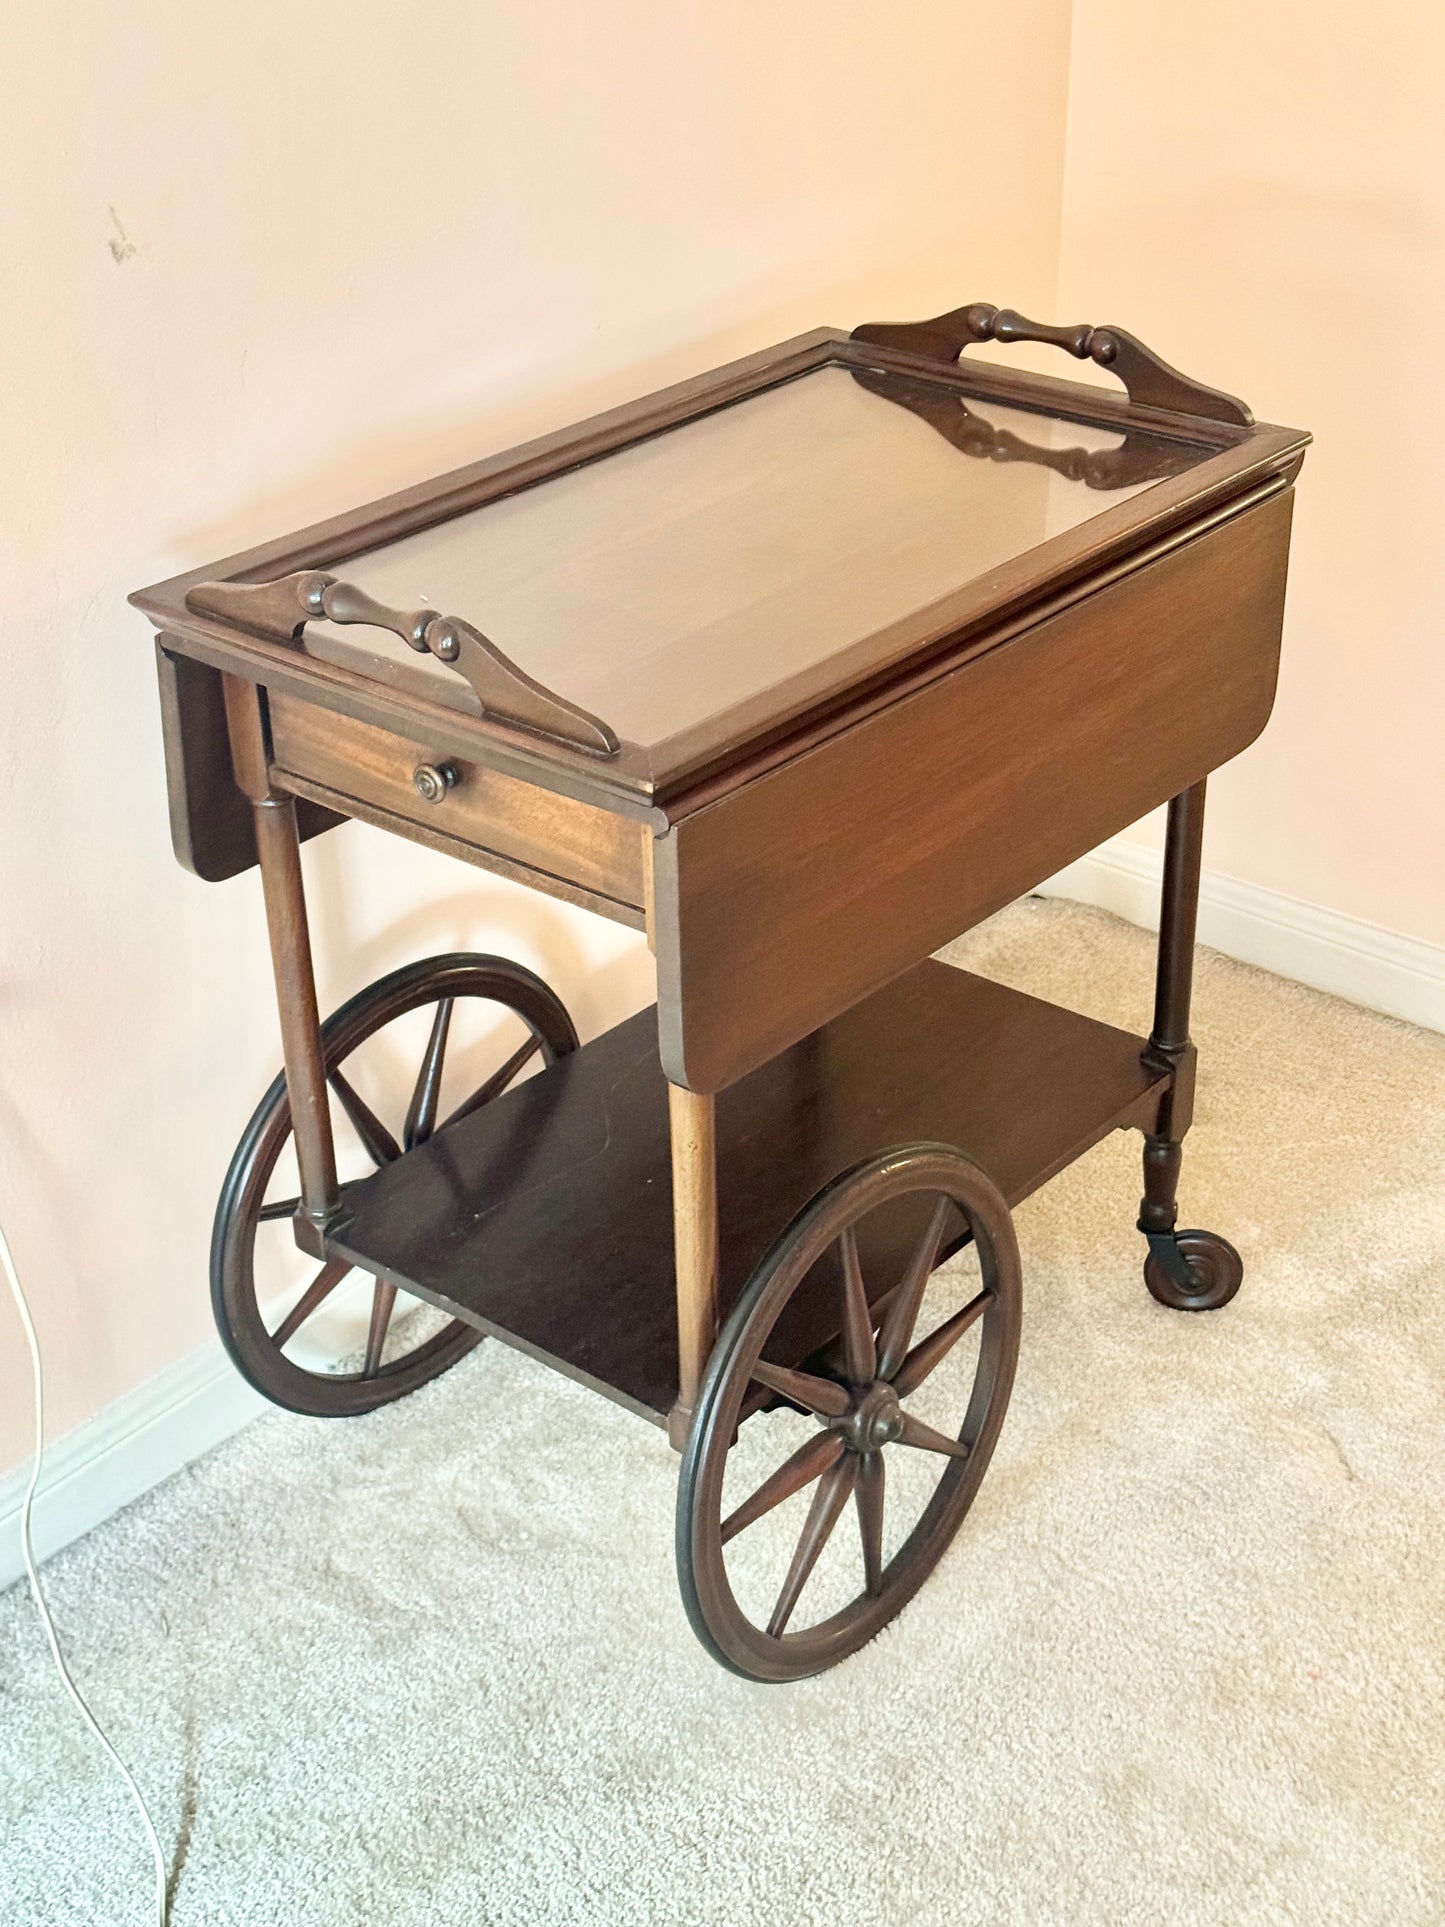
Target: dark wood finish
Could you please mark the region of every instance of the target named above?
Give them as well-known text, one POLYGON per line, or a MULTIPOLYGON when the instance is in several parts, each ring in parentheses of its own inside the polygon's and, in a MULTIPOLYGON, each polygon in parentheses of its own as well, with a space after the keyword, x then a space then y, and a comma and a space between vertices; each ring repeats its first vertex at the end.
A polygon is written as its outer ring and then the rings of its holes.
MULTIPOLYGON (((207 881, 221 881, 255 866, 258 861, 252 807, 238 788, 232 767, 222 677, 214 668, 187 656, 168 653, 163 636, 156 638, 156 651, 172 842, 175 855, 183 867, 207 881)), ((303 842, 344 820, 341 814, 304 799, 297 804, 298 835, 303 842)))
POLYGON ((571 750, 566 761, 539 737, 467 714, 381 665, 377 674, 368 675, 260 636, 247 637, 210 619, 196 617, 185 637, 167 631, 167 647, 217 670, 260 681, 270 694, 285 693, 339 715, 355 717, 397 734, 425 737, 441 755, 476 762, 553 792, 604 807, 633 820, 659 826, 666 820, 652 802, 650 783, 640 777, 640 754, 624 745, 614 763, 571 750))
POLYGON ((187 607, 188 592, 208 581, 254 582, 327 566, 514 492, 825 362, 846 337, 834 330, 820 329, 501 453, 134 593, 129 599, 165 630, 174 648, 218 669, 249 673, 272 689, 289 689, 334 710, 401 731, 419 724, 448 750, 554 789, 650 819, 651 780, 647 760, 624 746, 614 764, 603 767, 580 751, 545 751, 522 733, 466 716, 418 693, 399 694, 374 678, 321 660, 299 660, 290 644, 256 635, 187 607))
POLYGON ((616 734, 604 722, 537 683, 473 625, 426 608, 408 613, 387 608, 358 588, 323 572, 303 571, 265 583, 203 582, 186 592, 186 608, 198 613, 219 616, 260 634, 293 641, 300 637, 308 620, 322 617, 336 623, 372 625, 395 633, 411 647, 453 665, 465 679, 485 714, 597 755, 613 757, 620 746, 616 734))
POLYGON ((1183 1074, 1193 1058, 1189 1029, 1207 781, 1202 779, 1169 801, 1162 882, 1153 1025, 1149 1051, 1171 1071, 1170 1095, 1155 1128, 1161 1135, 1183 1135, 1191 1122, 1193 1078, 1183 1074))
POLYGON ((295 799, 274 790, 269 780, 263 693, 252 683, 227 676, 224 691, 232 764, 239 788, 251 804, 268 927, 280 1023, 288 1104, 301 1183, 301 1197, 296 1221, 298 1241, 318 1255, 321 1232, 337 1205, 337 1176, 300 859, 295 799))
POLYGON ((1277 477, 1254 492, 1201 519, 1187 531, 1177 531, 1127 561, 1096 572, 1084 588, 1074 586, 1036 604, 1024 616, 990 627, 986 633, 961 642, 942 657, 924 661, 875 688, 857 693, 844 719, 834 715, 778 736, 764 730, 753 750, 728 768, 711 775, 669 799, 657 825, 660 831, 756 781, 760 777, 829 743, 866 720, 935 685, 973 661, 1035 631, 1045 623, 1184 548, 1284 489, 1287 484, 1277 477))
POLYGON ((952 369, 905 349, 881 346, 822 330, 535 443, 276 542, 157 585, 132 598, 169 632, 174 649, 401 734, 418 729, 442 751, 655 823, 655 804, 675 800, 705 778, 819 723, 840 728, 889 684, 930 664, 939 668, 1052 597, 1085 593, 1101 571, 1121 566, 1163 536, 1181 531, 1266 478, 1296 468, 1308 437, 1288 429, 1237 426, 1116 398, 1099 390, 973 363, 952 369), (367 675, 187 607, 187 594, 205 581, 258 582, 282 574, 319 569, 523 488, 763 389, 831 364, 931 380, 943 393, 971 394, 1128 432, 1131 425, 1171 434, 1202 449, 1199 463, 1071 529, 911 616, 646 751, 625 741, 611 761, 458 709, 382 669, 367 675))
POLYGON ((1097 594, 1101 587, 1192 543, 1203 529, 1253 502, 1285 479, 1279 462, 1250 462, 1251 490, 1215 491, 1207 502, 1200 502, 1194 483, 1214 462, 1163 482, 1040 544, 1038 549, 976 577, 914 617, 833 654, 826 666, 801 672, 693 729, 679 733, 652 751, 657 775, 651 792, 672 817, 690 809, 695 788, 745 780, 745 767, 762 753, 791 754, 807 736, 835 733, 924 680, 936 680, 1004 639, 1097 594), (1156 512, 1160 540, 1142 549, 1138 542, 1138 502, 1146 499, 1156 512), (841 682, 846 694, 827 694, 833 681, 841 682), (1051 572, 1040 574, 1044 557, 1051 572), (1124 531, 1133 531, 1132 549, 1124 531))
POLYGON ((1150 1255, 1157 1270, 1169 1276, 1176 1292, 1187 1292, 1191 1285, 1188 1267, 1175 1238, 1178 1181, 1182 1162, 1182 1143, 1192 1118, 1196 1055, 1188 1033, 1201 865, 1206 784, 1203 779, 1171 800, 1168 813, 1157 953, 1154 1015, 1147 1056, 1170 1074, 1155 1121, 1146 1136, 1143 1155, 1144 1187, 1137 1226, 1150 1242, 1150 1255))
POLYGON ((1283 484, 1251 508, 1067 610, 678 821, 656 845, 656 929, 663 1065, 670 1080, 700 1091, 718 1090, 1246 747, 1266 723, 1275 691, 1291 501, 1283 484))
POLYGON ((402 1144, 407 1151, 434 1135, 437 1121, 446 1048, 455 1001, 450 995, 440 999, 436 1007, 432 1028, 403 1125, 402 1144))
MULTIPOLYGON (((435 1377, 476 1345, 481 1335, 472 1324, 456 1319, 385 1356, 398 1291, 391 1280, 374 1281, 369 1336, 360 1369, 328 1369, 289 1355, 286 1349, 355 1268, 348 1260, 329 1258, 279 1321, 262 1305, 275 1252, 268 1254, 257 1234, 267 1221, 276 1226, 267 1236, 283 1245, 299 1199, 267 1197, 293 1125, 283 1075, 270 1086, 237 1146, 220 1198, 212 1241, 210 1289, 220 1335, 239 1371, 262 1395, 289 1409, 317 1416, 344 1417, 374 1410, 435 1377)), ((577 1047, 576 1033, 563 1006, 545 984, 521 967, 486 955, 454 954, 405 965, 354 996, 322 1025, 321 1046, 326 1078, 373 1163, 380 1167, 402 1157, 401 1140, 432 1136, 449 1015, 458 1001, 477 1000, 514 1010, 531 1032, 531 1049, 502 1065, 440 1128, 499 1096, 535 1053, 551 1064, 577 1047), (392 1132, 359 1098, 343 1070, 373 1037, 410 1012, 432 1006, 439 1015, 422 1058, 405 1123, 392 1132)))
POLYGON ((955 362, 968 345, 983 342, 1032 342, 1056 346, 1079 359, 1089 359, 1122 380, 1131 402, 1167 411, 1250 427, 1255 419, 1246 404, 1234 397, 1196 382, 1168 364, 1133 335, 1113 325, 1056 326, 1030 321, 1016 311, 976 302, 929 321, 911 324, 866 324, 852 332, 855 341, 898 348, 948 362, 955 362))
POLYGON ((1207 782, 1203 779, 1171 800, 1167 820, 1154 1022, 1150 1040, 1154 1048, 1165 1053, 1184 1049, 1188 1040, 1207 782))
MULTIPOLYGON (((658 1067, 656 1013, 647 1010, 347 1193, 328 1248, 585 1381, 662 1424, 679 1390, 667 1086, 658 1067)), ((719 1311, 725 1316, 778 1232, 838 1170, 904 1139, 929 1139, 960 1146, 1015 1203, 1115 1127, 1147 1124, 1156 1112, 1163 1076, 1142 1062, 1143 1040, 936 962, 925 963, 720 1095, 716 1107, 719 1226, 719 1311)), ((910 1220, 883 1222, 880 1214, 861 1253, 868 1277, 898 1279, 923 1229, 910 1220)), ((832 1335, 826 1323, 786 1331, 791 1355, 771 1354, 795 1366, 832 1335)))
POLYGON ((979 1489, 1006 1412, 1017 1358, 1022 1308, 1019 1258, 1007 1202, 986 1174, 946 1145, 920 1144, 890 1149, 836 1177, 789 1227, 750 1279, 713 1353, 680 1473, 676 1545, 680 1589, 694 1631, 716 1660, 745 1677, 773 1683, 817 1674, 854 1652, 891 1620, 919 1588, 953 1538, 979 1489), (724 1516, 723 1487, 727 1462, 756 1386, 776 1385, 766 1357, 800 1299, 821 1296, 844 1329, 843 1360, 836 1368, 821 1364, 800 1386, 803 1408, 821 1424, 750 1496, 724 1516), (815 1481, 812 1501, 766 1622, 758 1624, 734 1596, 724 1547, 788 1497, 815 1481), (924 1338, 916 1333, 923 1285, 939 1257, 941 1223, 964 1224, 979 1252, 983 1291, 924 1338), (816 1562, 850 1498, 856 1503, 861 1542, 856 1596, 828 1617, 794 1630, 816 1562), (901 1548, 885 1563, 886 1463, 896 1451, 923 1451, 938 1458, 938 1484, 901 1548), (971 1384, 960 1400, 957 1434, 946 1435, 903 1406, 969 1328, 981 1333, 971 1384), (860 1254, 869 1219, 905 1204, 923 1228, 900 1269, 890 1267, 868 1287, 860 1254), (889 1302, 876 1342, 869 1297, 889 1302))
POLYGON ((358 802, 384 814, 385 826, 441 846, 488 866, 488 859, 503 859, 508 870, 546 890, 549 878, 582 893, 587 904, 636 925, 643 920, 645 863, 650 859, 650 834, 633 820, 520 781, 502 772, 446 756, 429 739, 396 734, 276 692, 269 703, 274 782, 291 791, 303 784, 355 815, 358 802), (437 771, 438 781, 427 780, 423 794, 417 771, 437 771))
POLYGON ((1219 1309, 1237 1293, 1243 1278, 1243 1259, 1228 1241, 1208 1231, 1176 1229, 1183 1140, 1192 1120, 1197 1055, 1189 1030, 1206 793, 1203 779, 1171 800, 1167 821, 1158 942, 1154 1018, 1145 1058, 1168 1074, 1156 1118, 1144 1137, 1144 1188, 1137 1225, 1149 1243, 1143 1276, 1152 1295, 1170 1308, 1195 1311, 1219 1309))
POLYGON ((680 1451, 689 1428, 699 1386, 717 1334, 719 1267, 716 1101, 669 1084, 668 1090, 677 1322, 677 1396, 668 1418, 669 1437, 680 1451))
POLYGON ((1243 1266, 1223 1238, 1176 1228, 1176 1191, 1195 1074, 1188 1013, 1206 774, 1254 739, 1273 704, 1293 480, 1308 439, 1181 375, 1122 329, 1050 326, 978 303, 927 323, 817 332, 528 446, 134 596, 158 627, 173 835, 181 860, 208 877, 261 866, 286 1062, 237 1148, 216 1219, 211 1284, 222 1336, 253 1385, 299 1412, 359 1413, 423 1383, 489 1331, 607 1393, 685 1442, 676 1548, 688 1615, 715 1657, 752 1679, 793 1679, 835 1663, 890 1620, 938 1560, 979 1488, 1008 1401, 1019 1337, 1019 1277, 1009 1207, 1118 1126, 1145 1132, 1146 1285, 1166 1305, 1205 1310, 1233 1296, 1243 1266), (348 814, 646 928, 658 958, 660 1004, 579 1051, 567 1013, 530 973, 489 958, 445 957, 395 973, 318 1023, 298 840, 348 814), (1171 803, 1154 1030, 1147 1042, 921 957, 1167 797, 1171 803), (471 996, 509 1005, 529 1035, 443 1115, 442 1079, 458 1001, 471 996), (377 1116, 347 1059, 375 1031, 426 1004, 434 1018, 403 1116, 377 1116), (806 1521, 756 1623, 732 1596, 723 1548, 811 1485, 806 1521), (286 1351, 356 1267, 374 1279, 357 1368, 313 1371, 286 1351), (807 1436, 725 1517, 722 1477, 741 1421, 765 1407, 807 1436), (1046 341, 1121 378, 1123 396, 962 358, 979 341, 1046 341), (821 1624, 801 1626, 817 1560, 850 1505, 858 1528, 858 1595, 821 1624), (267 1223, 323 1261, 279 1319, 256 1279, 256 1237, 267 1223), (957 1432, 926 1422, 905 1403, 970 1334, 979 1352, 957 1432), (934 1495, 900 1549, 888 1557, 889 1453, 937 1462, 934 1495), (974 1237, 984 1288, 920 1336, 919 1317, 936 1263, 974 1237), (332 1138, 332 1096, 376 1170, 339 1185, 332 1138), (467 621, 409 606, 421 578, 507 639, 514 661, 467 621), (408 1346, 394 1316, 403 1293, 442 1309, 443 1328, 408 1346), (303 1195, 267 1196, 278 1157, 294 1139, 303 1195), (617 464, 510 507, 501 501, 615 453, 617 464), (664 445, 651 439, 717 412, 718 422, 664 445), (485 522, 429 532, 485 506, 485 522))
POLYGON ((1234 1298, 1243 1281, 1243 1260, 1233 1245, 1217 1234, 1198 1230, 1179 1230, 1162 1240, 1152 1235, 1144 1267, 1145 1283, 1153 1298, 1170 1309, 1197 1312, 1217 1310, 1234 1298))
POLYGON ((420 844, 602 916, 642 931, 646 926, 646 910, 592 892, 565 879, 460 840, 432 828, 427 822, 397 815, 382 808, 329 789, 306 778, 296 777, 287 784, 299 798, 308 798, 334 812, 420 844))

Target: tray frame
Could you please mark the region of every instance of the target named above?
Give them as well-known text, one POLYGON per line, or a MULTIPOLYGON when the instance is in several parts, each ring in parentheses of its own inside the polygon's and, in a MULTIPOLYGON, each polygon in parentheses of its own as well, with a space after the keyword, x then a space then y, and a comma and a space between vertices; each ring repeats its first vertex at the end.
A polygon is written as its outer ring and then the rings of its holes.
MULTIPOLYGON (((1262 423, 1248 427, 1142 406, 1099 387, 975 361, 946 366, 924 354, 857 340, 826 327, 284 537, 167 579, 130 597, 162 631, 166 651, 306 697, 313 702, 394 730, 418 729, 452 753, 660 826, 692 788, 795 732, 834 719, 838 727, 900 677, 945 671, 1046 601, 1052 610, 1089 591, 1098 574, 1188 531, 1201 517, 1273 476, 1293 474, 1309 438, 1303 432, 1262 423), (650 748, 627 743, 608 761, 445 704, 405 665, 371 677, 187 606, 187 592, 206 582, 256 583, 307 569, 333 569, 360 553, 472 510, 828 364, 911 376, 949 391, 1119 432, 1135 427, 1213 449, 1200 463, 1102 511, 913 615, 650 748)), ((460 611, 485 627, 486 610, 460 611)))

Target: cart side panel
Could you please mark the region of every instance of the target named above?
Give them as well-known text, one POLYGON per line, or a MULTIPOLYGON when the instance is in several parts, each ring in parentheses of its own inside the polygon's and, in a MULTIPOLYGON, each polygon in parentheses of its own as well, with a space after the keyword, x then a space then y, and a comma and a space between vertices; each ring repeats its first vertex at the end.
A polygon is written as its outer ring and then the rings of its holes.
POLYGON ((668 1079, 706 1093, 732 1082, 1243 750, 1262 730, 1274 703, 1293 491, 1284 485, 1233 518, 677 823, 654 847, 661 1056, 668 1079))
MULTIPOLYGON (((233 772, 220 671, 167 648, 165 636, 157 636, 156 650, 173 851, 181 865, 207 881, 222 881, 256 865, 258 861, 252 807, 237 787, 233 772)), ((298 829, 303 840, 320 834, 345 818, 317 804, 302 800, 298 805, 298 829)))

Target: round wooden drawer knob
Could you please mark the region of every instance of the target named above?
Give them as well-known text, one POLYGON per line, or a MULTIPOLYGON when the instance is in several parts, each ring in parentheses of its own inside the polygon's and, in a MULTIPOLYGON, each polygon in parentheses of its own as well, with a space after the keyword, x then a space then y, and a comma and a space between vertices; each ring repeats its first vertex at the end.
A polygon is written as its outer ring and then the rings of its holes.
POLYGON ((413 774, 413 784, 419 796, 428 803, 439 803, 456 784, 457 772, 453 764, 447 762, 438 765, 423 763, 417 766, 413 774))

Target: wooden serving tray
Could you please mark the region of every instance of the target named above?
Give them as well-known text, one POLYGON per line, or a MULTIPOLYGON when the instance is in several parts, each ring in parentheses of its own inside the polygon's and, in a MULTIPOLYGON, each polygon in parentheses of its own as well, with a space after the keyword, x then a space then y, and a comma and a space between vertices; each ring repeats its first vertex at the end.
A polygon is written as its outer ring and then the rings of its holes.
POLYGON ((927 323, 817 332, 307 531, 165 582, 134 597, 158 625, 174 837, 183 862, 214 878, 255 860, 250 808, 235 786, 221 715, 219 671, 261 687, 270 784, 303 800, 302 835, 353 815, 646 929, 658 960, 660 1058, 668 1080, 701 1095, 725 1089, 959 933, 1242 751, 1264 727, 1275 695, 1294 478, 1308 437, 1254 421, 1242 403, 1183 378, 1120 329, 1048 329, 978 303, 927 323), (978 341, 1047 340, 1124 378, 1126 395, 971 360, 978 341))

